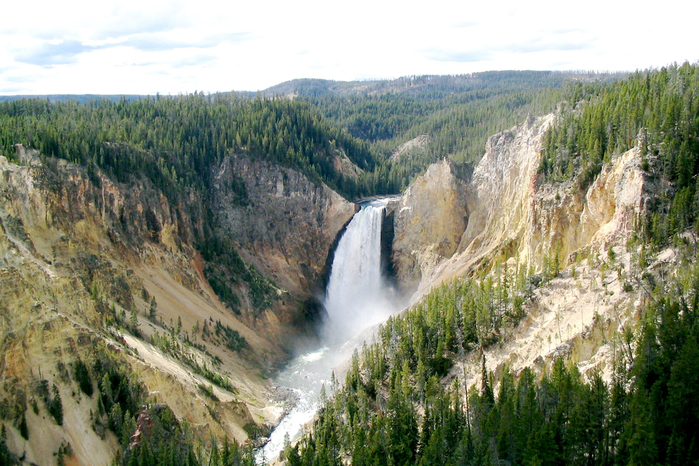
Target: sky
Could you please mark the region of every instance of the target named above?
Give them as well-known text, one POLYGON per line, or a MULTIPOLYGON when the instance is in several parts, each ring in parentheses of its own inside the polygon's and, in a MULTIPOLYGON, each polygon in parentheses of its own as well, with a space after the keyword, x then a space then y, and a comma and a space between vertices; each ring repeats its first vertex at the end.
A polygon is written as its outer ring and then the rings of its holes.
POLYGON ((181 94, 194 92, 257 91, 295 78, 317 78, 339 80, 371 80, 430 74, 462 74, 491 70, 558 70, 631 71, 699 60, 695 23, 699 15, 699 1, 667 0, 658 3, 611 0, 590 0, 571 2, 541 0, 455 1, 433 0, 420 2, 372 0, 344 2, 305 0, 213 0, 182 1, 136 0, 44 1, 24 0, 4 2, 0 27, 0 95, 45 94, 181 94))

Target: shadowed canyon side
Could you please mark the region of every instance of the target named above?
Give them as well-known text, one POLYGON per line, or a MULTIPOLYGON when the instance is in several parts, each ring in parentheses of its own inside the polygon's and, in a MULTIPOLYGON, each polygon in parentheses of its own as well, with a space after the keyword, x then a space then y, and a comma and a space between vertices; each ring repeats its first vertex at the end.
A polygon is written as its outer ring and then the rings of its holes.
MULTIPOLYGON (((38 152, 18 146, 20 165, 0 157, 0 327, 3 337, 0 353, 4 403, 0 415, 9 427, 6 443, 11 452, 37 464, 53 464, 56 452, 69 444, 72 457, 81 464, 110 464, 126 432, 144 403, 166 403, 178 418, 188 421, 192 431, 204 438, 225 436, 241 442, 265 432, 265 425, 277 422, 280 412, 273 408, 266 375, 287 356, 282 335, 290 339, 304 318, 300 304, 314 295, 328 251, 339 231, 354 213, 354 206, 323 185, 317 185, 295 171, 257 163, 249 172, 235 167, 250 196, 233 206, 246 209, 235 222, 223 222, 215 233, 241 249, 243 271, 234 288, 241 298, 236 309, 221 303, 209 284, 220 270, 221 256, 202 257, 194 246, 206 227, 204 201, 193 194, 177 205, 145 179, 125 185, 62 160, 48 159, 41 163, 38 152), (268 282, 268 301, 255 308, 251 278, 268 282), (119 394, 128 379, 128 412, 119 411, 105 393, 119 394), (289 226, 295 229, 288 243, 282 241, 289 226), (256 210, 272 221, 261 224, 256 210), (314 240, 304 250, 305 235, 314 240)), ((214 203, 222 208, 241 188, 221 173, 214 203)))
MULTIPOLYGON (((544 132, 553 124, 555 116, 549 115, 538 119, 530 118, 523 124, 489 138, 484 155, 467 183, 459 181, 446 161, 434 165, 407 190, 395 211, 396 240, 393 246, 394 263, 403 286, 413 293, 413 303, 435 288, 456 278, 484 274, 497 281, 502 274, 522 272, 542 274, 555 265, 562 272, 545 287, 537 290, 526 310, 528 316, 513 330, 504 343, 485 350, 488 368, 498 373, 506 365, 515 372, 525 367, 543 367, 542 363, 563 354, 588 372, 600 367, 609 378, 613 360, 611 335, 633 325, 642 300, 638 294, 626 292, 623 280, 605 276, 605 260, 580 259, 614 256, 618 276, 633 277, 632 252, 626 246, 638 217, 642 214, 655 187, 651 186, 641 170, 641 158, 637 148, 621 154, 605 165, 596 179, 584 193, 572 183, 542 184, 538 173, 544 132)), ((483 353, 475 352, 458 367, 469 375, 468 383, 475 383, 483 353)))
MULTIPOLYGON (((214 209, 218 235, 227 236, 246 262, 251 264, 273 283, 276 289, 271 299, 276 312, 250 317, 280 339, 287 348, 294 348, 299 343, 286 338, 299 338, 299 334, 279 330, 290 324, 305 328, 321 318, 318 298, 323 292, 326 261, 339 234, 357 210, 357 206, 349 202, 324 184, 313 183, 302 173, 288 168, 253 159, 243 154, 235 154, 225 158, 214 174, 214 209)), ((254 309, 254 303, 247 302, 245 308, 254 309)))

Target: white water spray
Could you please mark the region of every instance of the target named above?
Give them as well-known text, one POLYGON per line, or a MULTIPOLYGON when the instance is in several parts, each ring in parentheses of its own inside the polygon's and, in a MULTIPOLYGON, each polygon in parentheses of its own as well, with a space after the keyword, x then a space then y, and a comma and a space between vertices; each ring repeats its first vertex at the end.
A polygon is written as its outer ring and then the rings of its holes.
POLYGON ((354 217, 341 238, 336 249, 324 304, 328 315, 328 319, 323 330, 323 340, 328 343, 337 343, 346 341, 368 327, 384 321, 395 311, 395 305, 392 301, 390 289, 386 285, 382 272, 381 261, 381 227, 387 200, 381 200, 365 205, 354 217))
POLYGON ((277 377, 277 385, 292 390, 298 399, 294 407, 284 418, 270 436, 270 440, 257 454, 258 464, 276 458, 284 447, 285 438, 293 442, 301 436, 304 425, 312 419, 319 406, 319 394, 321 385, 329 386, 332 370, 351 355, 351 350, 341 346, 367 328, 384 321, 399 308, 382 274, 381 251, 381 238, 382 222, 388 199, 380 199, 364 204, 348 225, 337 246, 324 302, 327 318, 321 333, 322 341, 320 348, 298 357, 277 377))

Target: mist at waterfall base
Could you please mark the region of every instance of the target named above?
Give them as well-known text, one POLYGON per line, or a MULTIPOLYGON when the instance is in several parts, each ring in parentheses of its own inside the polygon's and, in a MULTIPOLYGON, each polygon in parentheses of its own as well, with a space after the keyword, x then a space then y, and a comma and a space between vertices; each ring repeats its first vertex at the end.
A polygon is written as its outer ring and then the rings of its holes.
POLYGON ((336 249, 328 285, 324 306, 327 313, 327 319, 322 330, 322 340, 328 344, 343 343, 356 335, 366 328, 384 321, 397 310, 396 296, 392 288, 388 287, 382 273, 381 246, 381 230, 386 201, 382 200, 363 206, 347 227, 336 249))
MULTIPOLYGON (((321 341, 318 347, 294 359, 279 375, 275 381, 278 387, 292 391, 297 402, 271 434, 269 442, 258 452, 257 461, 261 463, 276 458, 283 449, 287 441, 293 442, 301 436, 304 425, 312 420, 319 406, 321 387, 325 386, 326 394, 331 395, 331 377, 334 369, 348 361, 354 349, 360 346, 363 340, 360 335, 365 329, 377 325, 402 308, 401 299, 387 283, 382 273, 381 246, 381 230, 386 205, 389 199, 385 198, 363 203, 343 233, 335 251, 324 303, 327 315, 320 333, 321 341)), ((338 382, 343 378, 337 373, 338 382)))

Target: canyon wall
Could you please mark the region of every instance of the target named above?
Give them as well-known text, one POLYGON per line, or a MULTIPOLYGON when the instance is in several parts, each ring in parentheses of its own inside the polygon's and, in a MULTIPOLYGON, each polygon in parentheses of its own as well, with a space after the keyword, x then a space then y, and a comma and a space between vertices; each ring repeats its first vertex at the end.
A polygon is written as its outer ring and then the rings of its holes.
MULTIPOLYGON (((108 464, 119 447, 96 398, 80 392, 73 370, 80 360, 92 365, 105 353, 124 363, 145 386, 150 400, 166 403, 199 434, 244 440, 277 420, 282 411, 273 402, 267 379, 303 332, 302 327, 318 317, 329 258, 340 234, 358 208, 327 187, 296 171, 240 153, 227 155, 212 171, 212 187, 206 194, 192 189, 173 200, 144 179, 121 183, 61 160, 40 159, 36 152, 20 146, 17 165, 0 156, 0 327, 0 369, 5 383, 0 415, 9 428, 7 447, 37 464, 51 463, 62 443, 68 442, 80 464, 108 464), (55 386, 63 402, 65 418, 62 426, 52 421, 36 387, 55 386), (20 430, 23 418, 28 426, 29 442, 20 430), (221 301, 221 289, 233 294, 221 301), (228 383, 212 384, 212 376, 228 383)), ((607 376, 620 342, 613 336, 632 325, 643 298, 634 285, 634 250, 626 244, 654 189, 643 174, 639 152, 633 149, 608 162, 590 187, 582 191, 574 182, 547 184, 538 173, 543 134, 556 118, 551 115, 528 121, 488 139, 485 155, 469 177, 447 160, 432 165, 388 210, 386 230, 392 234, 391 266, 397 286, 415 302, 433 287, 472 275, 498 277, 502 270, 525 270, 531 277, 552 276, 545 285, 532 290, 524 318, 500 342, 457 363, 451 373, 467 374, 473 384, 484 355, 489 369, 541 367, 562 354, 585 371, 602 369, 607 376)), ((653 267, 672 267, 672 253, 662 257, 653 267)))
POLYGON ((467 185, 455 175, 453 163, 446 159, 429 167, 425 174, 417 178, 406 190, 397 204, 391 206, 393 213, 394 234, 392 257, 396 279, 403 291, 408 292, 417 288, 424 280, 427 284, 434 269, 456 251, 468 222, 469 214, 467 202, 467 185))
POLYGON ((19 164, 0 158, 0 374, 4 382, 0 395, 0 417, 8 428, 7 446, 14 454, 36 464, 53 464, 59 449, 70 444, 73 460, 80 464, 111 464, 119 444, 110 426, 112 413, 103 411, 100 392, 105 366, 121 367, 125 377, 146 388, 146 401, 167 403, 201 438, 226 437, 242 442, 277 421, 282 411, 272 403, 268 376, 289 356, 284 345, 298 330, 297 323, 305 319, 301 303, 318 292, 327 256, 339 232, 352 216, 355 207, 328 188, 292 170, 252 161, 246 156, 228 157, 217 171, 216 186, 208 197, 192 189, 174 201, 145 179, 120 184, 99 171, 95 173, 63 160, 40 159, 38 152, 18 146, 19 164), (242 309, 233 309, 220 301, 207 278, 208 263, 198 251, 206 235, 233 243, 244 260, 245 277, 267 281, 278 297, 254 312, 244 309, 251 305, 245 282, 238 283, 242 309), (79 386, 75 367, 84 362, 96 393, 88 396, 79 386), (49 413, 49 404, 60 398, 63 416, 61 425, 49 413), (240 199, 240 183, 245 185, 246 199, 240 199))
MULTIPOLYGON (((254 159, 246 155, 237 154, 226 157, 215 173, 213 185, 213 202, 219 234, 230 237, 245 260, 251 263, 277 287, 281 294, 290 296, 287 312, 292 313, 299 303, 314 299, 323 294, 326 263, 340 233, 357 210, 357 206, 351 203, 325 185, 313 182, 305 175, 291 169, 254 159)), ((293 315, 281 315, 282 319, 293 320, 293 315)))
POLYGON ((562 268, 573 260, 576 254, 595 248, 607 249, 610 245, 622 244, 632 232, 636 216, 644 209, 649 197, 638 151, 633 149, 617 157, 604 167, 592 185, 583 193, 574 182, 546 184, 538 173, 541 154, 543 133, 555 122, 553 114, 536 119, 530 117, 524 124, 490 137, 483 158, 476 166, 468 183, 458 179, 447 160, 433 165, 407 189, 396 210, 395 219, 396 239, 393 245, 393 257, 397 275, 405 287, 419 297, 431 287, 456 276, 465 276, 480 268, 489 269, 501 262, 508 261, 535 271, 541 271, 545 261, 556 256, 562 268))
MULTIPOLYGON (((535 283, 547 276, 552 279, 539 288, 533 285, 531 298, 526 305, 526 317, 498 344, 471 355, 454 369, 474 384, 480 372, 481 357, 486 356, 488 369, 497 373, 506 365, 516 371, 526 366, 544 369, 546 362, 563 355, 585 371, 602 369, 608 379, 615 358, 621 347, 617 335, 633 326, 643 299, 639 289, 631 285, 640 273, 635 265, 636 249, 626 247, 638 218, 645 210, 654 190, 642 171, 640 152, 634 149, 619 155, 605 165, 590 187, 582 191, 575 182, 546 183, 538 172, 541 155, 543 134, 555 121, 553 114, 539 118, 528 118, 526 122, 489 138, 484 155, 467 183, 458 180, 447 162, 436 163, 406 191, 395 213, 396 240, 393 245, 393 257, 397 276, 415 303, 432 288, 458 278, 486 276, 498 281, 503 273, 525 272, 535 283)), ((672 253, 667 253, 669 261, 661 261, 663 267, 671 267, 672 253)))

